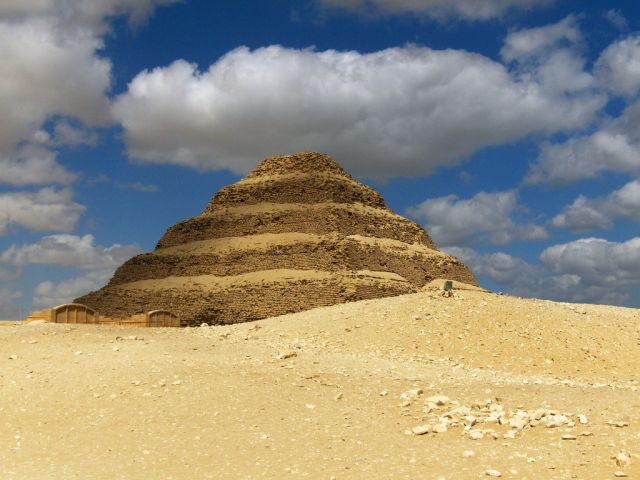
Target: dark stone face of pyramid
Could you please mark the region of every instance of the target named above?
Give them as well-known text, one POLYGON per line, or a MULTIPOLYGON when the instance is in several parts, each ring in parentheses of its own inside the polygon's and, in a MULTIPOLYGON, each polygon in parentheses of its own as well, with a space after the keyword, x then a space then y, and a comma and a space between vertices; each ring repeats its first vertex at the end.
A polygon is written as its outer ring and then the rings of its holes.
POLYGON ((164 309, 174 312, 190 325, 244 322, 344 302, 398 295, 415 292, 435 278, 446 278, 472 284, 477 284, 470 270, 457 259, 438 251, 423 228, 389 210, 380 194, 356 181, 327 155, 311 152, 267 158, 244 179, 220 190, 201 214, 170 227, 152 252, 139 255, 129 260, 118 269, 107 286, 76 300, 107 316, 121 317, 149 310, 164 309))

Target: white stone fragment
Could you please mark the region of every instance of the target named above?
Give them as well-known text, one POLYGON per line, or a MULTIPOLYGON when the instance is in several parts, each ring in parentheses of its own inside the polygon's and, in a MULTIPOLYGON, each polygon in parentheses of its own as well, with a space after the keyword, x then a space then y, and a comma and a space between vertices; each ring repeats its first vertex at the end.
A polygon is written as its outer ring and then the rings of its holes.
POLYGON ((502 477, 502 473, 497 470, 493 469, 489 469, 484 472, 486 476, 495 477, 502 477))

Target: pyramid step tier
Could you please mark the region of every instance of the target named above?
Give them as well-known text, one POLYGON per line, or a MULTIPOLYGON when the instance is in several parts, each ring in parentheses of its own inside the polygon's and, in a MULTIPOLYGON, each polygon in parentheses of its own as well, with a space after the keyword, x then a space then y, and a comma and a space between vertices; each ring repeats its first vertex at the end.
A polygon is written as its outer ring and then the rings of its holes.
POLYGON ((229 208, 219 208, 178 223, 169 228, 158 243, 156 248, 164 248, 187 243, 215 238, 234 237, 272 233, 280 233, 295 232, 320 235, 338 233, 344 236, 353 235, 391 239, 409 243, 419 243, 435 250, 435 245, 424 229, 418 225, 389 211, 358 204, 349 206, 333 203, 323 203, 307 205, 295 203, 289 204, 267 204, 229 208))
POLYGON ((174 277, 158 280, 147 280, 99 290, 78 299, 93 309, 99 305, 101 314, 116 318, 124 317, 152 309, 162 309, 181 312, 181 318, 186 320, 189 325, 195 326, 202 323, 217 324, 238 323, 352 301, 379 298, 417 292, 415 286, 396 275, 385 272, 328 272, 309 270, 294 270, 278 269, 224 277, 209 275, 191 277, 174 277))
POLYGON ((398 241, 358 236, 341 237, 334 235, 287 234, 259 235, 194 242, 139 255, 129 260, 116 271, 109 285, 113 286, 143 280, 165 278, 171 276, 186 277, 202 275, 232 276, 259 270, 287 269, 320 270, 335 272, 345 270, 368 270, 395 273, 420 288, 435 278, 445 277, 469 283, 474 279, 467 268, 455 258, 418 244, 411 245, 398 241))
POLYGON ((347 177, 332 175, 323 173, 317 174, 290 174, 267 177, 263 176, 246 179, 225 187, 215 194, 205 212, 209 212, 225 206, 249 205, 264 203, 298 203, 309 204, 329 202, 346 204, 359 203, 377 208, 386 208, 383 197, 373 190, 347 177))

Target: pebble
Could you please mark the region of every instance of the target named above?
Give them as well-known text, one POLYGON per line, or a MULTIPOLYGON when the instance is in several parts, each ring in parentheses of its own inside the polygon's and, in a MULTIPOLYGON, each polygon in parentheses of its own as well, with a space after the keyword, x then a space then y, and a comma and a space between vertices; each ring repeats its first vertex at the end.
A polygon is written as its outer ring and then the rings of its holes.
POLYGON ((277 359, 284 360, 282 359, 287 359, 295 357, 297 357, 297 352, 296 352, 292 350, 286 350, 282 352, 281 352, 278 354, 277 359))
POLYGON ((415 389, 409 390, 400 395, 401 398, 406 399, 419 396, 423 394, 423 389, 419 388, 415 389))
POLYGON ((463 457, 468 458, 475 456, 475 452, 472 450, 465 450, 463 453, 463 457))
POLYGON ((584 425, 588 423, 588 417, 587 419, 586 415, 580 414, 582 415, 578 415, 579 423, 584 425))
POLYGON ((431 428, 427 425, 419 425, 421 426, 416 426, 411 429, 411 432, 415 435, 423 435, 429 433, 430 429, 431 428))
POLYGON ((468 435, 470 439, 474 440, 478 440, 483 438, 484 436, 484 432, 480 430, 471 430, 468 435))
POLYGON ((495 477, 502 477, 502 475, 500 471, 493 469, 489 469, 484 472, 486 476, 495 477))
POLYGON ((17 355, 13 354, 11 356, 10 354, 8 358, 11 360, 15 360, 19 357, 17 355))
POLYGON ((564 440, 575 440, 578 438, 575 435, 567 434, 563 435, 562 435, 561 439, 564 440))
POLYGON ((628 476, 625 472, 621 471, 616 471, 615 473, 614 471, 614 476, 617 477, 628 477, 628 476))
POLYGON ((435 395, 437 396, 432 396, 427 398, 426 401, 432 403, 433 403, 438 406, 442 406, 448 404, 450 401, 449 397, 442 395, 435 395))
POLYGON ((440 424, 436 424, 433 428, 433 432, 436 433, 443 433, 447 432, 447 425, 443 423, 438 423, 440 424))
POLYGON ((334 396, 334 400, 339 400, 343 398, 343 393, 339 393, 334 396))
POLYGON ((630 455, 626 452, 620 452, 619 454, 615 456, 616 465, 620 467, 623 467, 628 465, 632 462, 631 461, 630 455))

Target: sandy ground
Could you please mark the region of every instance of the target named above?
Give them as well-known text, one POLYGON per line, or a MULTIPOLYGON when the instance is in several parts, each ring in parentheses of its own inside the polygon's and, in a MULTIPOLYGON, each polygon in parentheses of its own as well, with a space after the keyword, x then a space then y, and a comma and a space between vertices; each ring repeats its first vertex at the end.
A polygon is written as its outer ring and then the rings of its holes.
POLYGON ((431 292, 337 306, 240 325, 181 329, 130 329, 123 327, 28 324, 0 328, 0 479, 250 479, 257 478, 364 479, 465 479, 469 478, 574 479, 640 478, 640 311, 602 306, 560 304, 536 300, 523 300, 476 291, 457 291, 453 299, 431 292))

